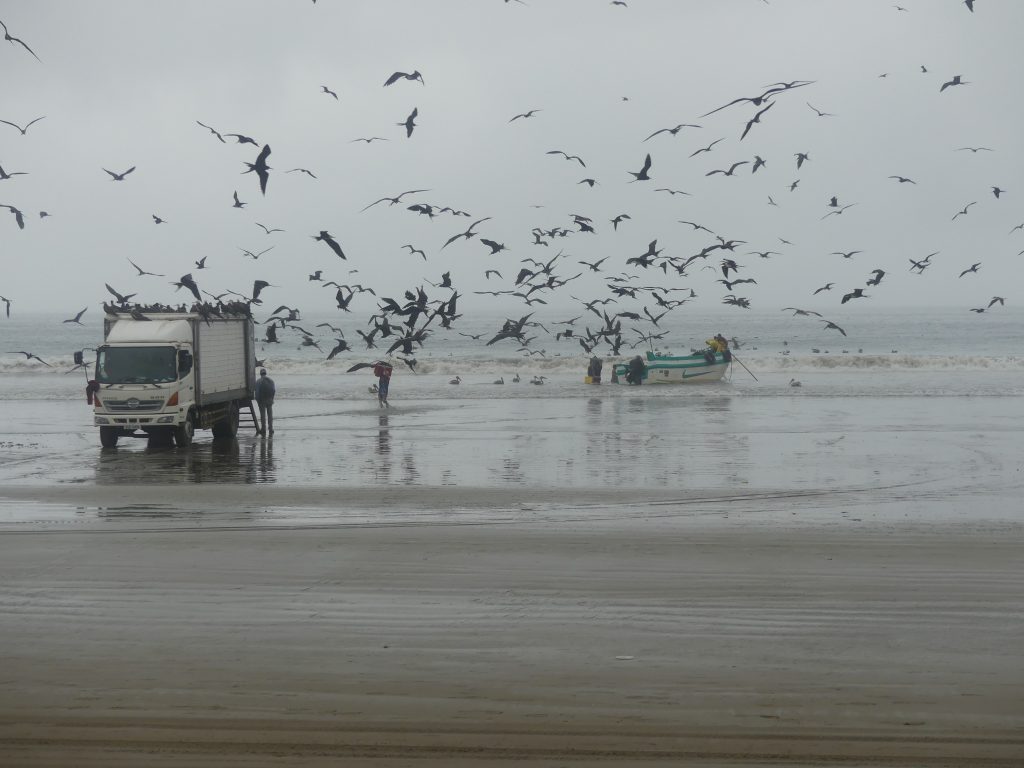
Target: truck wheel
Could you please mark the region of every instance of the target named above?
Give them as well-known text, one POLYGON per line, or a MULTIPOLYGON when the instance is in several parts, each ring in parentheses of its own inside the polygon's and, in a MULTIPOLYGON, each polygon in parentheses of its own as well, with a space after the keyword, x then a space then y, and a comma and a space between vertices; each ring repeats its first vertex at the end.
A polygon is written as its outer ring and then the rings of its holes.
POLYGON ((186 420, 175 428, 174 435, 175 442, 178 447, 186 447, 191 445, 193 440, 195 428, 194 421, 194 415, 191 411, 187 416, 186 420))
POLYGON ((212 435, 215 440, 229 440, 235 438, 238 430, 239 418, 239 412, 237 404, 232 403, 229 407, 227 415, 212 426, 212 435))
POLYGON ((119 434, 119 429, 115 427, 100 426, 100 441, 103 448, 113 448, 117 445, 119 434))

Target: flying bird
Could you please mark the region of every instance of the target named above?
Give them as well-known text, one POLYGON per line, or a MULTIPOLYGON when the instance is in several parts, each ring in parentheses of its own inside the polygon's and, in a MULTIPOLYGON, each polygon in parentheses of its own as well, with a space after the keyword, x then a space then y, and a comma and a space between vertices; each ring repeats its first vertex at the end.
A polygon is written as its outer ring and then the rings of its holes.
POLYGON ((977 273, 981 263, 973 263, 969 268, 962 271, 959 275, 960 279, 964 276, 969 273, 977 273))
POLYGON ((197 120, 196 123, 202 127, 208 130, 212 134, 218 138, 221 143, 226 143, 224 138, 220 132, 213 128, 197 120))
POLYGON ((639 172, 628 172, 629 174, 635 176, 634 181, 650 180, 648 173, 652 164, 651 155, 648 153, 645 158, 644 164, 639 172))
POLYGON ((254 146, 259 146, 259 143, 254 138, 235 133, 225 133, 224 136, 235 138, 237 144, 251 144, 254 146))
POLYGON ((470 225, 465 232, 459 233, 449 238, 442 247, 442 250, 450 244, 461 237, 467 240, 477 235, 477 233, 473 231, 475 227, 481 223, 490 219, 492 217, 486 217, 479 220, 470 225))
POLYGON ((28 52, 41 63, 41 61, 32 49, 22 40, 11 35, 10 34, 8 29, 4 23, 0 20, 0 27, 3 27, 4 31, 4 39, 9 42, 19 44, 28 52))
POLYGON ((256 173, 259 179, 261 194, 265 194, 270 168, 267 164, 267 159, 271 153, 271 149, 268 145, 264 145, 254 163, 244 163, 248 166, 248 170, 244 171, 243 174, 252 172, 256 173))
POLYGON ((234 202, 232 207, 240 209, 244 207, 247 203, 240 201, 236 190, 233 193, 233 198, 234 202))
POLYGON ((579 156, 575 155, 570 155, 565 152, 561 150, 551 150, 553 151, 548 151, 544 154, 555 155, 562 155, 565 159, 570 160, 576 160, 581 166, 586 167, 585 162, 579 156))
POLYGON ((63 320, 62 323, 72 323, 82 325, 81 319, 85 312, 87 311, 88 307, 77 313, 73 318, 63 320))
POLYGON ((505 244, 496 242, 496 241, 484 238, 481 238, 479 242, 486 246, 490 249, 490 255, 494 255, 503 250, 507 250, 505 244))
POLYGON ((851 292, 846 294, 842 297, 841 304, 844 304, 853 299, 860 298, 867 298, 868 296, 862 292, 865 289, 859 288, 854 288, 851 292))
POLYGON ((522 119, 530 118, 536 113, 543 110, 537 109, 532 109, 526 112, 518 114, 512 117, 508 122, 512 122, 517 119, 524 118, 522 119))
POLYGON ((940 92, 944 91, 948 87, 963 85, 970 83, 961 80, 961 75, 955 75, 952 80, 943 83, 940 88, 940 92))
POLYGON ((22 127, 12 122, 4 120, 0 120, 0 123, 6 124, 11 126, 15 128, 24 136, 30 126, 46 117, 42 116, 31 121, 22 127))
POLYGON ((706 152, 710 152, 715 145, 720 142, 724 140, 724 137, 710 143, 710 144, 703 148, 697 150, 688 157, 692 158, 698 154, 706 152))
POLYGON ((162 277, 167 275, 163 274, 151 273, 142 269, 130 259, 127 259, 132 266, 137 270, 138 274, 137 276, 145 276, 145 275, 162 277))
POLYGON ((825 329, 833 329, 839 331, 844 337, 847 336, 846 331, 834 323, 826 320, 822 320, 825 329))
POLYGON ((1005 193, 1006 191, 994 185, 991 189, 996 199, 1000 198, 1000 195, 1005 193))
POLYGON ((808 102, 804 102, 820 117, 835 116, 834 114, 825 112, 819 110, 808 102))
POLYGON ((322 92, 329 95, 338 100, 338 97, 336 93, 328 88, 326 85, 321 85, 322 92))
POLYGON ((253 252, 243 248, 239 249, 243 251, 243 256, 247 256, 251 258, 255 261, 261 256, 273 249, 276 246, 272 246, 268 248, 263 250, 258 253, 253 253, 253 252))
POLYGON ((916 185, 916 182, 909 178, 896 175, 892 175, 887 178, 891 179, 895 179, 901 184, 907 183, 911 183, 916 185))
POLYGON ((34 359, 47 366, 48 367, 52 367, 51 365, 38 356, 33 353, 25 351, 13 351, 9 354, 22 354, 26 356, 26 361, 34 359))
POLYGON ((398 123, 397 125, 405 127, 407 132, 407 138, 411 137, 413 131, 416 126, 415 119, 418 115, 418 108, 414 108, 413 110, 404 122, 398 123))
POLYGON ((736 169, 740 166, 745 164, 749 164, 750 161, 738 161, 740 162, 733 163, 728 170, 716 169, 704 174, 708 176, 717 174, 721 174, 725 176, 733 176, 736 169))
POLYGON ((381 137, 373 136, 366 138, 362 137, 351 140, 349 143, 354 143, 360 141, 362 141, 368 144, 374 141, 379 140, 388 141, 389 139, 381 137))
POLYGON ((414 72, 410 74, 403 72, 395 72, 387 78, 383 85, 385 87, 389 86, 401 79, 411 80, 418 80, 422 85, 426 85, 421 74, 418 70, 414 70, 414 72))
POLYGON ((424 251, 416 248, 410 244, 406 244, 401 247, 409 249, 410 255, 417 254, 421 255, 424 260, 428 260, 424 251))
POLYGON ((960 211, 953 216, 951 220, 954 220, 960 216, 968 214, 968 209, 972 206, 976 204, 977 200, 968 204, 960 211))
POLYGON ((130 299, 137 294, 122 295, 107 283, 104 284, 109 293, 111 293, 117 300, 119 304, 127 304, 130 299))
POLYGON ((348 260, 347 259, 341 247, 331 234, 326 231, 320 231, 318 235, 312 236, 314 240, 323 242, 330 247, 335 254, 342 259, 348 260))
POLYGON ((362 212, 382 202, 389 201, 391 205, 395 205, 401 202, 401 199, 406 195, 410 194, 431 191, 427 189, 416 189, 403 192, 395 197, 384 197, 375 201, 363 208, 360 212, 362 212))
POLYGON ((657 130, 648 136, 643 141, 645 142, 657 135, 664 133, 668 133, 675 137, 683 127, 701 128, 701 125, 691 124, 679 124, 672 128, 664 128, 657 130))
POLYGON ((111 176, 113 181, 123 181, 127 175, 133 172, 137 168, 133 165, 132 167, 123 172, 119 174, 108 170, 104 168, 102 169, 106 172, 111 176))
POLYGON ((0 165, 0 180, 7 180, 15 176, 24 175, 28 175, 28 172, 7 172, 0 165))
POLYGON ((769 102, 767 106, 757 112, 752 119, 747 122, 740 138, 741 142, 745 138, 754 124, 760 123, 761 116, 771 108, 776 102, 769 102))
POLYGON ((202 301, 199 289, 197 284, 192 277, 191 272, 181 277, 179 281, 170 283, 176 286, 176 291, 183 287, 187 288, 195 297, 197 301, 202 301))

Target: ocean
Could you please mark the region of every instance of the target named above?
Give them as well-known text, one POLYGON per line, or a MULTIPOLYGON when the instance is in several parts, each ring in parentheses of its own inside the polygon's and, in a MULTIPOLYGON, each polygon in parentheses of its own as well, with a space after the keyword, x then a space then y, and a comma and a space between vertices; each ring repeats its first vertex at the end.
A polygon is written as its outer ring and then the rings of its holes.
MULTIPOLYGON (((721 384, 708 387, 649 387, 648 397, 698 397, 725 392, 745 398, 787 394, 791 378, 801 381, 801 396, 1017 396, 1024 390, 1024 355, 1019 344, 1024 310, 997 306, 982 315, 952 309, 904 309, 865 313, 862 308, 827 318, 847 330, 847 337, 826 328, 819 318, 794 316, 789 312, 720 310, 695 317, 679 310, 660 321, 666 336, 655 344, 659 351, 681 354, 703 346, 703 340, 719 332, 740 342, 733 348, 738 362, 721 384)), ((438 328, 415 354, 415 372, 397 360, 391 397, 427 400, 452 397, 455 387, 447 382, 459 376, 459 398, 594 397, 596 388, 582 385, 588 359, 575 337, 555 339, 557 330, 599 328, 602 321, 587 311, 558 314, 546 309, 530 318, 543 325, 530 330, 532 356, 510 339, 486 346, 506 317, 475 315, 459 319, 450 330, 438 328), (529 386, 530 379, 545 376, 544 386, 529 386), (558 323, 579 316, 572 327, 558 323), (522 383, 509 387, 517 373, 522 383), (494 382, 505 380, 500 390, 494 382)), ((62 323, 61 315, 16 313, 0 322, 0 394, 5 400, 55 400, 80 398, 86 381, 82 370, 69 373, 74 350, 96 346, 102 339, 101 315, 86 313, 83 326, 62 323), (17 349, 35 353, 53 367, 14 353, 17 349)), ((373 379, 368 372, 345 373, 352 364, 381 358, 387 348, 367 350, 355 330, 361 327, 333 314, 303 317, 297 324, 314 331, 323 351, 299 346, 300 332, 281 330, 278 345, 257 341, 257 354, 277 383, 282 399, 330 400, 362 398, 373 379), (334 336, 317 323, 339 324, 354 349, 327 360, 334 336)), ((606 346, 595 351, 608 362, 626 359, 649 348, 630 330, 636 323, 623 320, 625 343, 619 357, 610 357, 606 346)), ((616 396, 629 388, 601 387, 601 396, 616 396)), ((257 325, 257 337, 263 337, 263 325, 257 325)))

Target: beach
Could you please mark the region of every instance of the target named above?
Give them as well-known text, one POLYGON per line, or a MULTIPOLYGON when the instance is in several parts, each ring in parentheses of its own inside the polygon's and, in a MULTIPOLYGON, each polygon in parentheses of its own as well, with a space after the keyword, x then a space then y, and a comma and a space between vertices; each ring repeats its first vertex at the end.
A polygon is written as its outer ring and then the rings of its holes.
MULTIPOLYGON (((739 384, 676 389, 596 387, 589 396, 461 397, 394 400, 383 413, 370 396, 280 401, 272 441, 245 432, 228 445, 214 445, 205 432, 191 449, 148 447, 144 440, 101 451, 83 403, 22 400, 0 404, 6 458, 0 470, 0 648, 0 763, 15 765, 445 765, 578 764, 1017 766, 1024 757, 1024 688, 1020 447, 1024 408, 1017 397, 852 397, 835 394, 848 385, 820 380, 820 393, 786 390, 782 371, 761 384, 771 397, 753 396, 739 384)), ((284 376, 278 391, 301 386, 284 376)), ((568 378, 547 392, 572 389, 568 378)))

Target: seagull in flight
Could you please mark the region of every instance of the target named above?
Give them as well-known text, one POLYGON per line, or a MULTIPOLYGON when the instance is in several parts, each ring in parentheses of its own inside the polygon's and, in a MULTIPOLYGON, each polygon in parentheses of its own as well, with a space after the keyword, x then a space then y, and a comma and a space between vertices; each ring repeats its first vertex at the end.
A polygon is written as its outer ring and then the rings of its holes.
POLYGON ((264 196, 268 179, 270 167, 267 164, 267 159, 271 153, 271 149, 268 145, 264 145, 257 158, 254 163, 244 163, 248 166, 248 170, 244 171, 243 174, 252 172, 256 173, 259 179, 261 192, 264 196))
POLYGON ((808 102, 804 102, 820 117, 837 116, 833 114, 825 112, 819 110, 808 102))
POLYGON ((121 173, 115 173, 111 171, 104 168, 102 169, 106 172, 111 176, 113 181, 123 181, 127 175, 133 172, 136 168, 136 166, 133 166, 121 173))
POLYGON ((416 189, 414 190, 405 191, 394 197, 383 197, 375 201, 362 209, 360 212, 364 211, 382 202, 389 201, 391 205, 395 205, 401 202, 401 200, 405 195, 430 191, 429 189, 416 189))
POLYGON ((41 63, 41 61, 32 49, 22 40, 11 35, 6 25, 0 20, 0 27, 3 27, 4 33, 4 39, 9 42, 19 44, 35 58, 41 63))
POLYGON ((81 319, 85 312, 87 311, 88 307, 77 313, 73 318, 66 319, 61 322, 64 323, 75 323, 73 324, 84 325, 81 323, 81 319))
POLYGON ((671 128, 664 128, 657 130, 648 136, 643 141, 645 142, 657 135, 664 133, 668 133, 675 137, 682 128, 688 127, 697 128, 701 128, 701 125, 691 124, 679 124, 671 128))
POLYGON ((961 75, 955 75, 952 80, 943 83, 940 88, 940 93, 949 87, 962 85, 969 84, 969 82, 961 80, 961 75))
POLYGON ((132 266, 137 270, 138 274, 137 276, 143 276, 145 275, 162 277, 167 275, 163 274, 151 273, 142 269, 130 259, 127 259, 132 266))
POLYGON ((418 80, 422 85, 426 85, 421 74, 418 70, 414 70, 413 73, 409 74, 397 71, 388 77, 383 85, 386 87, 391 85, 403 78, 407 80, 418 80))
POLYGON ((952 218, 953 221, 960 216, 968 214, 968 209, 972 206, 976 204, 977 201, 973 201, 965 206, 962 210, 955 214, 952 218))
POLYGON ((532 117, 536 113, 543 110, 539 109, 532 109, 526 112, 518 114, 511 118, 508 122, 513 122, 517 119, 523 118, 524 119, 532 117))
POLYGON ((698 154, 706 152, 710 152, 715 145, 724 139, 724 137, 719 139, 712 142, 706 147, 699 149, 690 155, 691 158, 698 154))
POLYGON ((48 367, 53 367, 48 363, 47 363, 39 357, 33 353, 25 351, 13 351, 8 354, 22 354, 26 356, 26 360, 30 360, 35 359, 42 363, 48 367))
POLYGON ((418 108, 414 108, 413 110, 404 122, 398 123, 397 125, 405 127, 407 132, 407 138, 410 138, 416 125, 415 120, 418 115, 418 108))
POLYGON ((326 85, 321 85, 322 92, 329 95, 338 100, 338 97, 336 93, 328 88, 326 85))
POLYGON ((639 172, 628 172, 629 174, 635 176, 634 181, 650 180, 648 173, 652 165, 651 155, 648 153, 645 158, 644 164, 639 172))
POLYGON ((0 120, 0 123, 6 124, 11 126, 15 128, 24 136, 30 126, 46 117, 42 116, 31 121, 22 127, 12 122, 4 120, 0 120))

